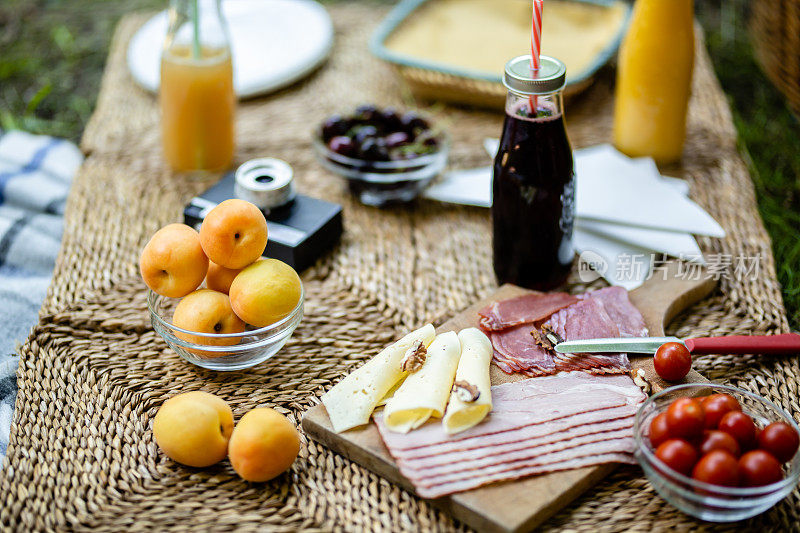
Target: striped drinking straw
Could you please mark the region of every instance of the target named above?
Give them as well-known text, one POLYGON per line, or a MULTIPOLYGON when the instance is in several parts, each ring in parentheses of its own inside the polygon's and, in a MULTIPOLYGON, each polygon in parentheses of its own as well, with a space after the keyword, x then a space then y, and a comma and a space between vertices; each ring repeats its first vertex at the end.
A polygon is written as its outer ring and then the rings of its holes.
MULTIPOLYGON (((531 58, 530 67, 533 76, 540 67, 540 53, 542 26, 543 0, 533 0, 532 11, 531 42, 531 58)), ((538 114, 538 98, 534 95, 529 98, 531 116, 534 117, 538 114)))

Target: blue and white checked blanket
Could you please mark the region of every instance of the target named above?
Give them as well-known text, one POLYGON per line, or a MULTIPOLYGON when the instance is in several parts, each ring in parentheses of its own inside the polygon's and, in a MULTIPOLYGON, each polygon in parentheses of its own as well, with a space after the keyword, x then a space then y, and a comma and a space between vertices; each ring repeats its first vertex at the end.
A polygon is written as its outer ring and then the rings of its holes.
POLYGON ((83 156, 75 145, 63 140, 16 131, 0 134, 0 325, 0 414, 0 457, 5 456, 16 394, 17 347, 27 336, 31 328, 37 321, 38 313, 50 282, 62 235, 64 205, 74 173, 82 162, 83 156))

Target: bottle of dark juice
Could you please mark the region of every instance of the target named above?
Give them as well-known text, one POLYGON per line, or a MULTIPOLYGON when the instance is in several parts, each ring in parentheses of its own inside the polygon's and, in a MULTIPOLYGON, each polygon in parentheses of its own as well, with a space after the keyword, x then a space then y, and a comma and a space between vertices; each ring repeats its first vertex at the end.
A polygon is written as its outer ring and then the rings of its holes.
POLYGON ((508 90, 505 120, 499 150, 494 161, 492 218, 493 226, 494 268, 499 283, 512 283, 532 289, 548 290, 564 283, 570 271, 574 256, 572 237, 574 213, 574 169, 572 152, 564 124, 562 95, 567 69, 561 61, 541 55, 541 67, 534 75, 530 68, 530 56, 520 56, 509 61, 505 66, 504 83, 508 90))

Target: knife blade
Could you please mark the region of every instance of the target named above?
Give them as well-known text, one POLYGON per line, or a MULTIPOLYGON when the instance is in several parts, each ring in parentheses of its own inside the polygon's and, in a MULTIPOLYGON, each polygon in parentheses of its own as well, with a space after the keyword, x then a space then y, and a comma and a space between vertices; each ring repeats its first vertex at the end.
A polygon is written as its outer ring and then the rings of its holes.
POLYGON ((605 338, 565 341, 555 344, 555 351, 561 353, 613 353, 618 352, 652 354, 663 344, 667 342, 677 342, 683 344, 693 354, 760 354, 787 355, 800 353, 800 334, 794 333, 760 336, 755 335, 750 336, 701 337, 682 339, 675 337, 644 337, 622 338, 605 338))
POLYGON ((568 341, 564 341, 556 344, 555 351, 561 353, 604 353, 608 352, 613 353, 621 352, 630 353, 654 353, 663 344, 669 342, 676 342, 683 343, 682 339, 675 337, 637 337, 635 338, 603 338, 568 341))

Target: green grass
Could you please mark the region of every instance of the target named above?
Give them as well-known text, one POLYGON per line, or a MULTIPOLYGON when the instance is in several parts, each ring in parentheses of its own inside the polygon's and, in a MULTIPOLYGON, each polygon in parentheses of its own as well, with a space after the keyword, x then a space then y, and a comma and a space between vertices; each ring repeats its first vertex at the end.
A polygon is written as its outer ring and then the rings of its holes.
MULTIPOLYGON (((65 137, 77 142, 93 109, 114 25, 124 13, 135 10, 162 8, 167 0, 1 0, 0 5, 0 128, 15 128, 65 137)), ((754 61, 746 29, 746 6, 750 0, 697 0, 697 13, 707 33, 708 44, 718 75, 731 103, 743 153, 747 154, 757 192, 760 212, 773 241, 779 276, 791 325, 795 329, 800 328, 800 272, 794 268, 800 263, 800 168, 800 124, 789 112, 781 97, 765 78, 754 61)))
POLYGON ((756 190, 760 212, 772 240, 779 280, 783 288, 784 301, 792 329, 800 328, 800 244, 800 151, 800 123, 789 111, 782 97, 767 80, 756 64, 746 27, 746 1, 721 2, 721 7, 706 5, 699 11, 707 33, 707 40, 717 73, 729 99, 739 137, 740 148, 746 155, 756 190))

